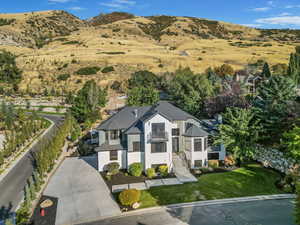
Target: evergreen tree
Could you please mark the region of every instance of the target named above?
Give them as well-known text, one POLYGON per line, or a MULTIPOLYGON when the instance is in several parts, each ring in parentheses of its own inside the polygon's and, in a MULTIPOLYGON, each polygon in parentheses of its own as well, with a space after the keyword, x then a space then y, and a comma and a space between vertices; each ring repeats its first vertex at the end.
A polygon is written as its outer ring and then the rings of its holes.
POLYGON ((25 186, 24 191, 24 203, 26 206, 26 207, 30 208, 31 206, 31 195, 30 188, 28 184, 28 182, 25 186))
POLYGON ((252 159, 254 154, 256 141, 258 140, 258 132, 260 128, 258 121, 254 119, 254 114, 251 110, 247 109, 233 108, 229 108, 223 116, 224 120, 224 124, 219 126, 219 133, 215 141, 215 144, 224 144, 229 152, 231 152, 235 157, 237 159, 242 161, 246 159, 252 159))
POLYGON ((77 95, 74 99, 72 104, 71 111, 72 114, 76 119, 79 123, 83 123, 88 120, 93 121, 95 121, 99 116, 98 111, 100 107, 104 107, 107 101, 107 91, 99 87, 94 80, 90 80, 85 83, 82 89, 78 91, 77 95))
POLYGON ((136 87, 130 90, 128 93, 127 105, 132 106, 144 106, 156 104, 159 100, 159 92, 156 90, 151 86, 147 87, 136 87))
POLYGON ((299 46, 296 47, 296 51, 295 53, 291 53, 290 58, 288 72, 288 76, 294 81, 296 85, 300 85, 300 50, 299 46))
POLYGON ((262 75, 261 75, 263 79, 269 79, 271 77, 271 73, 269 65, 266 61, 263 67, 262 75))
POLYGON ((33 172, 33 176, 35 185, 35 188, 37 192, 40 191, 41 187, 41 179, 37 171, 38 170, 34 170, 33 172))
POLYGON ((272 141, 276 140, 280 140, 282 134, 284 129, 286 120, 288 116, 288 110, 290 102, 294 101, 296 96, 296 90, 294 82, 290 79, 282 76, 273 76, 268 80, 261 83, 258 89, 258 96, 254 103, 254 109, 257 120, 258 119, 261 121, 262 127, 261 139, 272 141))
POLYGON ((30 192, 30 196, 31 200, 35 200, 36 198, 36 190, 34 182, 33 176, 31 176, 28 181, 29 188, 30 192))

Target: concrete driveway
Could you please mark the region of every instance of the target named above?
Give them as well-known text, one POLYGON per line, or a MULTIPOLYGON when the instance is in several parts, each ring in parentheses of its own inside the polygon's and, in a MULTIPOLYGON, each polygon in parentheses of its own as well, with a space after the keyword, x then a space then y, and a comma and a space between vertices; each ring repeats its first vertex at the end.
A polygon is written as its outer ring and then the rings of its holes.
POLYGON ((57 212, 56 225, 64 225, 100 219, 105 216, 112 216, 120 214, 120 210, 117 204, 112 197, 110 191, 102 178, 96 169, 97 161, 95 157, 87 157, 85 158, 67 158, 59 168, 50 181, 44 193, 44 194, 58 198, 58 207, 57 212))

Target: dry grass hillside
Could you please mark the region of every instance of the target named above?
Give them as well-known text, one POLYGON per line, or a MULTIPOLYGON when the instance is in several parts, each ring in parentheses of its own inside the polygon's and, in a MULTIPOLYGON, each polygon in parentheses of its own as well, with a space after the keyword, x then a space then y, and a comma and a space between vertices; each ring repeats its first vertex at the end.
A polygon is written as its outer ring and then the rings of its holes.
POLYGON ((40 92, 53 87, 59 90, 79 89, 85 81, 92 78, 102 85, 109 85, 116 80, 125 80, 135 71, 147 69, 159 74, 164 72, 176 70, 180 66, 189 66, 196 72, 202 72, 210 66, 218 66, 224 63, 231 64, 236 70, 251 62, 255 62, 260 59, 268 61, 271 65, 279 63, 288 63, 289 54, 294 51, 294 47, 299 39, 298 31, 259 30, 242 26, 221 22, 195 18, 162 16, 156 17, 138 17, 128 14, 111 14, 107 16, 102 15, 87 21, 83 21, 63 11, 48 11, 23 14, 0 14, 0 42, 1 48, 13 52, 18 56, 17 61, 18 66, 23 70, 23 80, 20 85, 20 89, 29 89, 40 92), (86 67, 98 67, 95 75, 79 75, 78 70, 86 67), (113 66, 106 71, 102 69, 113 66), (7 24, 1 26, 1 21, 7 24), (64 76, 68 79, 59 79, 64 76))

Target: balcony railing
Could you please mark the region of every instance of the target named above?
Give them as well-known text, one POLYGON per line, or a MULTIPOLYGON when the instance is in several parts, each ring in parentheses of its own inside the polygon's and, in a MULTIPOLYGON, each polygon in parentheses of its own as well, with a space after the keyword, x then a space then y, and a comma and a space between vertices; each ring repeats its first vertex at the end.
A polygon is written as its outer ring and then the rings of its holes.
POLYGON ((150 132, 152 133, 148 134, 148 141, 153 142, 164 142, 168 141, 169 137, 168 132, 164 132, 154 133, 150 132))

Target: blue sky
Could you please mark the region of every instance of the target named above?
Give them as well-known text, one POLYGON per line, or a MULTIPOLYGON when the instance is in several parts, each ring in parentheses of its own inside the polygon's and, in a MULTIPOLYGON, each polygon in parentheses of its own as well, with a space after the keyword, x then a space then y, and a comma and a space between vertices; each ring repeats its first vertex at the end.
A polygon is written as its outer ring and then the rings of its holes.
POLYGON ((98 15, 100 13, 106 13, 114 11, 124 11, 144 16, 165 14, 169 15, 186 16, 191 16, 211 19, 264 28, 295 28, 300 29, 300 1, 298 0, 211 0, 10 0, 10 1, 1 1, 0 10, 1 13, 12 13, 29 11, 50 10, 56 9, 68 11, 77 16, 83 19, 98 15))

